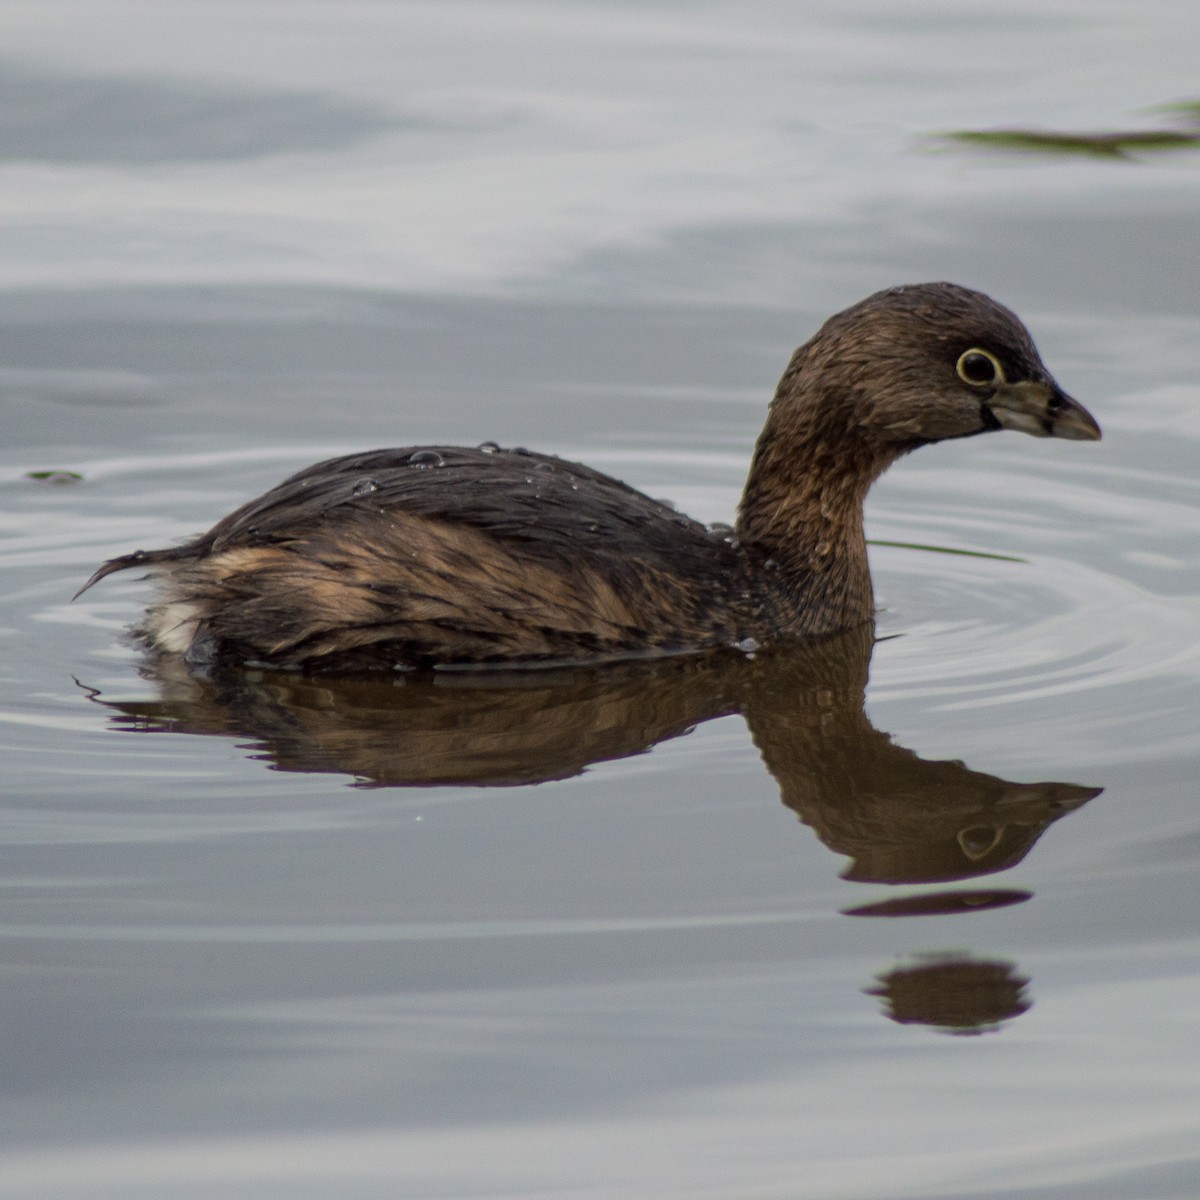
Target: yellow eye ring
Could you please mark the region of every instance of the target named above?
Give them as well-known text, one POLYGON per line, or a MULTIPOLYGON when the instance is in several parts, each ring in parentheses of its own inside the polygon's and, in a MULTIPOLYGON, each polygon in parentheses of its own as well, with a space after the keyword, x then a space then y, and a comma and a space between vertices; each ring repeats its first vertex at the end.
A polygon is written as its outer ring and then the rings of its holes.
POLYGON ((956 372, 962 381, 973 387, 985 387, 1005 383, 1005 372, 999 360, 990 351, 975 347, 964 352, 956 362, 956 372))

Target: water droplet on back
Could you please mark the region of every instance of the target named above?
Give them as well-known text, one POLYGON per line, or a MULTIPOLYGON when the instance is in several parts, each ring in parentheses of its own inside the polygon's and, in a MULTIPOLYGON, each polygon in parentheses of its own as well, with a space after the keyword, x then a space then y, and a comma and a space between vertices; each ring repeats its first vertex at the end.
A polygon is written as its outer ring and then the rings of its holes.
POLYGON ((707 526, 707 535, 710 540, 721 542, 733 548, 737 548, 739 544, 734 527, 726 523, 716 522, 707 526))
POLYGON ((444 464, 444 458, 442 454, 434 450, 427 449, 414 452, 409 458, 408 466, 421 469, 436 468, 444 464))
POLYGON ((376 491, 380 488, 376 479, 366 478, 355 482, 352 488, 352 496, 359 496, 366 495, 376 491))
POLYGON ((494 454, 500 451, 500 446, 495 441, 486 441, 478 444, 477 449, 486 454, 494 454))

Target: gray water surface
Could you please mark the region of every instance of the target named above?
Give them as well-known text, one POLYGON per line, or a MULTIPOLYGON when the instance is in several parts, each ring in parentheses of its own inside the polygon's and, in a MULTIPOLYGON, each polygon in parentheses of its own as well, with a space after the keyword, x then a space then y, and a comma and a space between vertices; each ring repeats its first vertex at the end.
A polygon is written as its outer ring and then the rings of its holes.
POLYGON ((20 1198, 174 1197, 1049 1198, 1192 1198, 1200 1181, 1200 892, 1200 608, 1198 152, 1111 160, 969 153, 932 135, 969 128, 1110 129, 1160 121, 1151 106, 1198 95, 1194 5, 731 5, 313 3, 297 8, 103 2, 14 8, 6 19, 0 99, 0 755, 1 1194, 20 1198), (123 575, 69 601, 102 558, 187 537, 300 466, 341 451, 427 442, 524 444, 589 462, 707 521, 730 520, 767 402, 791 351, 829 314, 881 286, 939 277, 985 289, 1023 315, 1056 377, 1105 427, 1098 446, 998 435, 921 450, 880 481, 868 505, 881 641, 846 639, 791 655, 727 655, 522 678, 328 681, 252 672, 226 683, 150 668, 123 635, 150 593, 123 575))

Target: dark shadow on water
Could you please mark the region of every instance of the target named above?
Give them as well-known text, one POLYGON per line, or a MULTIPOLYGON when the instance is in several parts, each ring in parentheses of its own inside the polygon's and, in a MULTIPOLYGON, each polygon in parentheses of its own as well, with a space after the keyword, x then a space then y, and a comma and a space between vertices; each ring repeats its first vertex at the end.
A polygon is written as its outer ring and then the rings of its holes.
MULTIPOLYGON (((746 656, 733 650, 588 667, 518 672, 427 673, 339 679, 243 669, 207 679, 190 675, 177 660, 146 665, 160 695, 154 699, 102 703, 111 710, 114 729, 144 733, 181 732, 252 740, 248 752, 275 770, 345 774, 364 787, 456 785, 511 786, 568 778, 594 763, 640 754, 713 718, 741 713, 786 805, 832 850, 851 859, 842 877, 858 882, 906 884, 958 881, 1006 869, 1021 861, 1048 826, 1093 798, 1101 789, 1057 782, 1017 783, 972 770, 960 762, 925 760, 873 727, 863 708, 873 636, 866 628, 791 649, 746 656)), ((986 905, 971 892, 955 898, 943 894, 924 911, 966 911, 986 905)))
POLYGON ((110 77, 36 71, 15 62, 0 60, 0 160, 68 163, 137 164, 242 160, 277 154, 331 151, 349 146, 366 137, 385 132, 418 132, 431 126, 430 121, 318 91, 254 91, 206 81, 183 81, 150 76, 110 77))

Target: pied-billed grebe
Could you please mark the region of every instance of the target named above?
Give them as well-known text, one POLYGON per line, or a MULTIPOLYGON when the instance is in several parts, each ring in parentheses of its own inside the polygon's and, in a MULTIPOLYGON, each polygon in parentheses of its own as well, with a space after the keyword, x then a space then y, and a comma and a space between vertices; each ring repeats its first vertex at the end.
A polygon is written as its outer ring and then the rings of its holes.
POLYGON ((162 592, 140 632, 150 647, 201 664, 229 661, 323 670, 559 661, 677 651, 733 643, 762 644, 840 630, 873 619, 873 602, 863 525, 863 502, 870 485, 895 459, 921 445, 1003 428, 1079 440, 1098 440, 1101 430, 1087 411, 1058 388, 1017 316, 985 295, 949 283, 934 283, 886 289, 834 316, 795 354, 782 378, 756 448, 734 530, 708 527, 589 467, 519 449, 435 447, 392 449, 342 457, 308 467, 218 522, 209 532, 179 547, 128 554, 105 562, 83 589, 121 568, 153 568, 162 592))

